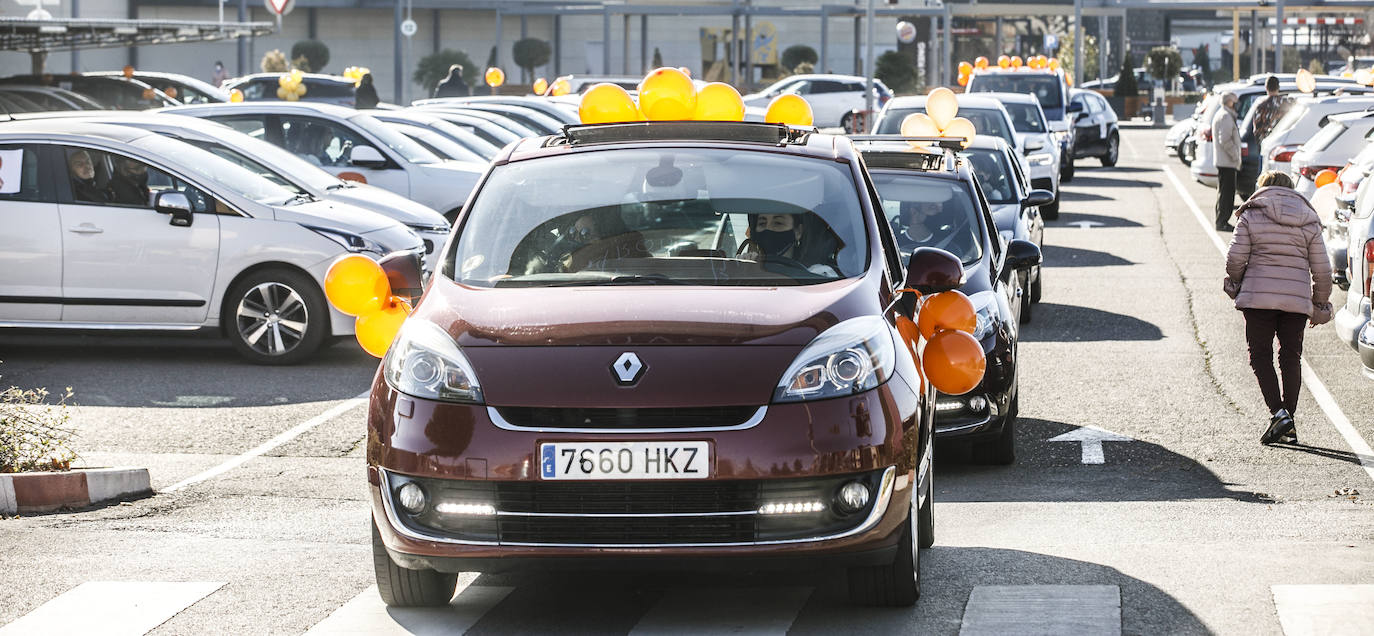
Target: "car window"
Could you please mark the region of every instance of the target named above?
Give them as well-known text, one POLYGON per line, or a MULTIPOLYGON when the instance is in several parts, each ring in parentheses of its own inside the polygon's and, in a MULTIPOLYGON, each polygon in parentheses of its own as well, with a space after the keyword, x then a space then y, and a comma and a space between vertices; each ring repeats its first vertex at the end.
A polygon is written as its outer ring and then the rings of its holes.
POLYGON ((40 178, 40 162, 38 146, 30 145, 0 145, 0 201, 13 201, 50 202, 55 200, 54 193, 44 187, 44 180, 40 178))
POLYGON ((238 150, 216 142, 178 138, 187 143, 244 168, 286 189, 294 194, 302 194, 304 190, 247 154, 238 150))
MULTIPOLYGON (((242 92, 246 101, 256 101, 266 99, 269 82, 265 79, 256 79, 239 84, 235 87, 242 92)), ((271 81, 272 86, 278 85, 276 81, 271 81)))
POLYGON ((1005 102, 1004 106, 1012 118, 1013 126, 1017 132, 1030 133, 1046 133, 1047 127, 1041 108, 1037 104, 1012 102, 1005 102))
POLYGON ((1037 98, 1049 118, 1058 117, 1052 111, 1058 112, 1064 104, 1063 84, 1057 75, 1039 74, 980 73, 974 75, 969 86, 969 92, 1003 92, 1025 94, 1031 94, 1037 98))
POLYGON ((62 147, 73 202, 83 204, 150 209, 154 196, 162 192, 180 192, 186 196, 194 213, 234 213, 202 190, 137 158, 100 149, 79 147, 62 147))
POLYGON ((868 236, 859 192, 847 164, 750 150, 676 149, 617 149, 514 162, 495 168, 471 205, 443 269, 461 283, 479 286, 548 286, 658 282, 698 285, 806 285, 862 275, 868 265, 868 236))
POLYGON ((306 99, 334 99, 345 98, 351 101, 354 96, 354 86, 344 82, 335 82, 324 80, 317 80, 305 79, 306 92, 306 99))
POLYGON ((935 247, 952 253, 968 266, 982 257, 978 212, 966 184, 957 181, 915 173, 878 172, 872 175, 879 194, 886 219, 892 225, 905 262, 916 247, 935 247))
POLYGON ((857 89, 849 88, 845 83, 836 81, 826 80, 814 80, 810 82, 809 94, 818 94, 844 92, 857 89))
POLYGON ((281 116, 284 147, 303 159, 317 166, 336 167, 349 165, 350 154, 353 148, 372 145, 352 130, 329 120, 311 117, 281 116))
MULTIPOLYGON (((404 135, 390 128, 379 120, 369 115, 356 115, 349 118, 349 122, 373 136, 409 163, 420 164, 437 163, 441 161, 437 156, 404 135)), ((343 127, 335 124, 336 129, 343 127)))
POLYGON ((269 141, 266 134, 265 117, 258 115, 236 115, 223 117, 216 116, 211 119, 215 121, 226 125, 239 132, 255 138, 269 141))
POLYGON ((985 197, 992 204, 1003 204, 1018 203, 1019 199, 1015 186, 1011 167, 1003 151, 992 149, 974 149, 965 150, 985 197))

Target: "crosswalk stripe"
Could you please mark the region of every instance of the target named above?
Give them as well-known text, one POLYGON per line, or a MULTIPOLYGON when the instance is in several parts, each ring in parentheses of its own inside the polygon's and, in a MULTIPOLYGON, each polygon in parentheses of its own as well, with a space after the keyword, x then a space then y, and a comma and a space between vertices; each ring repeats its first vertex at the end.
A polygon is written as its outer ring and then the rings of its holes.
POLYGON ((1101 636, 1121 634, 1121 609, 1119 588, 1114 585, 1021 585, 1017 586, 975 586, 970 594, 960 629, 960 636, 993 635, 1018 635, 1072 636, 1079 634, 1101 636))
POLYGON ((351 634, 390 635, 461 634, 473 626, 490 610, 506 598, 513 588, 493 586, 471 586, 478 574, 465 573, 459 577, 456 596, 446 608, 389 608, 382 602, 375 585, 369 587, 310 629, 306 635, 347 635, 351 634))
POLYGON ((716 633, 749 634, 785 634, 788 630, 813 592, 813 588, 802 588, 702 589, 670 589, 637 623, 630 634, 693 634, 716 633))
POLYGON ((1314 635, 1333 636, 1374 634, 1374 585, 1273 585, 1272 590, 1276 611, 1285 636, 1303 636, 1314 635))
POLYGON ((101 581, 84 583, 52 599, 15 621, 0 628, 0 636, 25 636, 34 635, 53 636, 101 634, 105 636, 142 636, 226 584, 219 582, 125 582, 101 581))

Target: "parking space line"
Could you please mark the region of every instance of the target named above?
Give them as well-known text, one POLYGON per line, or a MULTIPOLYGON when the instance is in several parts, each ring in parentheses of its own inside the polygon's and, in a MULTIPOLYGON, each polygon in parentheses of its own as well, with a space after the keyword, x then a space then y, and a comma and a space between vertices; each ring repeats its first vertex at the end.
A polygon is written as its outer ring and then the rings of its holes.
POLYGON ((1063 636, 1083 635, 1106 636, 1121 634, 1121 605, 1119 587, 1114 585, 1010 585, 1006 586, 977 586, 971 591, 959 632, 960 636, 1050 635, 1063 636))
POLYGON ((108 636, 142 636, 226 584, 221 582, 169 582, 102 581, 84 583, 52 599, 15 621, 0 628, 0 636, 12 636, 41 634, 48 636, 102 634, 108 636))
MULTIPOLYGON (((1358 459, 1360 465, 1370 478, 1374 481, 1374 451, 1353 426, 1325 385, 1308 363, 1304 357, 1302 361, 1303 382, 1328 420, 1341 435, 1358 459)), ((1173 185, 1186 205, 1193 213, 1224 259, 1228 249, 1215 230, 1214 221, 1208 221, 1181 182, 1167 165, 1160 165, 1161 169, 1173 185)))
POLYGON ((1365 635, 1374 633, 1374 585, 1273 585, 1272 590, 1275 607, 1283 632, 1287 636, 1324 636, 1365 635))
POLYGON ((307 631, 306 635, 397 635, 460 634, 471 628, 488 612, 506 598, 514 588, 501 586, 470 586, 476 574, 466 574, 460 578, 456 596, 447 607, 419 608, 389 608, 382 602, 375 585, 369 587, 307 631))
POLYGON ((260 445, 221 464, 179 482, 161 490, 162 493, 170 493, 215 477, 235 468, 284 444, 319 425, 329 421, 349 410, 365 402, 369 392, 364 392, 353 398, 348 399, 321 413, 277 435, 260 445))
POLYGON ((695 634, 718 633, 747 634, 786 634, 812 593, 814 588, 702 589, 671 589, 648 611, 641 618, 630 634, 695 634))

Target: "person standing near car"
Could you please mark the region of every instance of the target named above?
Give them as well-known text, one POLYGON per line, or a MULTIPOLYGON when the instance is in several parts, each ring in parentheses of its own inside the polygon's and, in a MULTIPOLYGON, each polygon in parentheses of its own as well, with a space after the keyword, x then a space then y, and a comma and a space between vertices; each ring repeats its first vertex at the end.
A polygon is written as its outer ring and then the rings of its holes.
POLYGON ((1241 158, 1241 140, 1234 108, 1238 99, 1235 93, 1227 91, 1221 95, 1221 105, 1211 122, 1214 144, 1215 163, 1218 171, 1218 195, 1215 212, 1215 224, 1218 231, 1233 231, 1234 227, 1230 224, 1229 220, 1234 210, 1234 201, 1238 174, 1241 158))
POLYGON ((434 92, 433 97, 437 98, 454 97, 467 97, 471 94, 469 87, 463 78, 464 67, 459 64, 453 64, 450 68, 447 77, 439 82, 436 87, 434 92))
POLYGON ((1279 93, 1280 86, 1278 78, 1271 74, 1265 82, 1266 96, 1255 107, 1255 113, 1253 124, 1256 141, 1261 143, 1269 134, 1291 107, 1292 101, 1289 97, 1279 93))
POLYGON ((1314 326, 1330 321, 1332 273, 1325 249, 1320 219, 1306 199, 1294 190, 1291 178, 1281 171, 1267 171, 1257 179, 1258 190, 1238 210, 1239 217, 1226 260, 1225 290, 1244 315, 1250 362, 1272 420, 1260 440, 1263 444, 1298 442, 1294 417, 1301 385, 1301 357, 1305 323, 1314 326), (1274 339, 1279 341, 1279 374, 1274 373, 1274 339))
POLYGON ((355 88, 354 103, 356 109, 374 109, 381 102, 375 87, 373 77, 371 73, 367 73, 362 76, 359 85, 355 88))

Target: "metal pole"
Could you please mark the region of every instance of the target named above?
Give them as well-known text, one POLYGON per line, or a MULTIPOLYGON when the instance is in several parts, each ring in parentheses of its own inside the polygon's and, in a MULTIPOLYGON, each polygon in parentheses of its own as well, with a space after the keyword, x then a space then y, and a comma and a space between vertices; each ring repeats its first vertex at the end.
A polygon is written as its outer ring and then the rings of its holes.
POLYGON ((861 50, 862 40, 862 18, 856 15, 854 19, 854 32, 853 37, 854 50, 853 52, 854 68, 853 75, 863 75, 861 50))
POLYGON ((743 60, 745 72, 744 73, 744 87, 752 87, 754 71, 753 56, 752 6, 747 6, 744 18, 744 47, 743 60))
POLYGON ((874 106, 873 92, 874 88, 874 56, 875 22, 874 16, 875 12, 875 0, 868 0, 865 19, 867 28, 866 41, 866 53, 865 74, 866 80, 865 101, 864 132, 872 131, 871 122, 874 106))
POLYGON ((554 15, 553 18, 553 73, 556 77, 561 74, 561 15, 554 15))
POLYGON ((611 55, 610 57, 611 21, 609 7, 603 5, 603 61, 602 73, 610 74, 611 55))
POLYGON ((1239 45, 1241 41, 1239 25, 1239 10, 1233 10, 1233 19, 1232 23, 1233 37, 1232 47, 1233 59, 1233 81, 1239 81, 1240 75, 1240 60, 1239 45))
MULTIPOLYGON (((138 10, 139 0, 128 0, 127 11, 127 17, 132 20, 138 18, 138 10)), ((130 46, 128 49, 128 65, 137 68, 138 66, 138 46, 130 46)), ((43 58, 46 59, 46 53, 43 58)))
POLYGON ((947 2, 944 5, 944 14, 942 22, 944 31, 942 55, 942 67, 941 84, 951 81, 952 74, 952 54, 953 44, 952 21, 952 10, 951 3, 947 2))
POLYGON ((1082 14, 1082 0, 1074 0, 1074 37, 1075 59, 1073 79, 1074 79, 1074 87, 1081 86, 1083 74, 1084 56, 1084 39, 1085 35, 1083 27, 1082 14))
POLYGON ((494 26, 495 36, 495 43, 493 49, 494 53, 492 56, 493 66, 500 67, 501 47, 503 36, 503 13, 498 7, 495 12, 495 22, 494 26))
POLYGON ((401 32, 401 24, 404 20, 402 0, 396 0, 394 10, 394 64, 393 69, 394 89, 393 98, 396 103, 401 103, 403 87, 403 36, 401 32))
POLYGON ((648 40, 647 36, 648 26, 648 14, 642 14, 640 17, 640 57, 641 65, 640 74, 647 74, 651 61, 648 55, 648 40))
POLYGON ((728 50, 728 58, 730 63, 731 73, 731 83, 737 87, 740 86, 740 77, 739 54, 738 37, 740 22, 739 13, 732 13, 732 24, 729 41, 728 50))
POLYGON ((432 12, 432 53, 438 53, 441 49, 441 9, 434 9, 432 12))
MULTIPOLYGON (((249 60, 248 48, 249 42, 248 37, 240 36, 237 42, 237 75, 242 76, 248 74, 249 60)), ((237 18, 240 23, 248 21, 247 12, 247 0, 239 0, 238 7, 237 18)))
POLYGON ((1249 42, 1250 46, 1250 56, 1251 60, 1250 69, 1252 75, 1261 73, 1259 61, 1259 56, 1260 42, 1257 11, 1253 10, 1250 13, 1250 23, 1251 21, 1249 42))
POLYGON ((1284 0, 1277 0, 1276 7, 1274 51, 1274 68, 1276 73, 1282 73, 1284 68, 1283 63, 1283 44, 1284 22, 1284 14, 1285 4, 1284 0))
MULTIPOLYGON (((80 72, 80 51, 75 49, 70 53, 71 67, 71 72, 76 73, 80 72)), ((80 18, 80 0, 71 0, 71 18, 80 18)), ((223 23, 223 5, 221 1, 220 8, 220 22, 223 23)))
POLYGON ((1106 36, 1108 29, 1107 23, 1108 19, 1106 15, 1099 15, 1099 31, 1098 35, 1099 55, 1099 66, 1097 76, 1100 84, 1105 75, 1107 67, 1107 52, 1109 40, 1106 36))
MULTIPOLYGON (((818 67, 813 70, 819 73, 828 72, 825 70, 828 66, 828 10, 824 7, 822 7, 820 19, 820 51, 818 67)), ((789 73, 793 69, 787 69, 789 73)))
POLYGON ((1002 54, 1004 42, 1003 41, 1003 17, 999 14, 995 20, 994 45, 994 52, 991 58, 995 64, 996 57, 1002 54))
POLYGON ((631 30, 632 16, 627 13, 623 15, 623 33, 624 35, 622 45, 622 75, 630 75, 630 50, 631 30))

